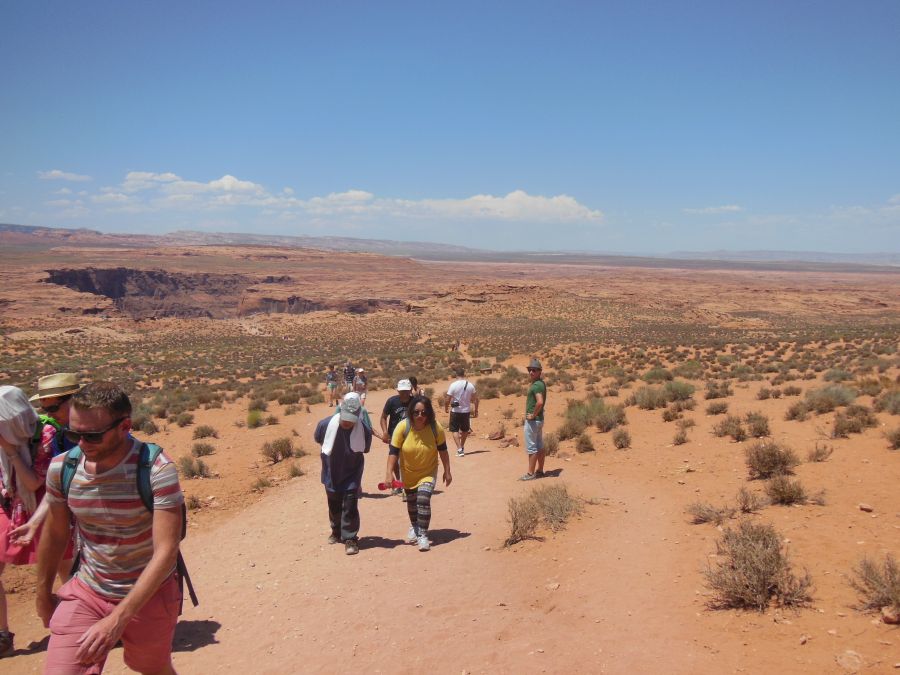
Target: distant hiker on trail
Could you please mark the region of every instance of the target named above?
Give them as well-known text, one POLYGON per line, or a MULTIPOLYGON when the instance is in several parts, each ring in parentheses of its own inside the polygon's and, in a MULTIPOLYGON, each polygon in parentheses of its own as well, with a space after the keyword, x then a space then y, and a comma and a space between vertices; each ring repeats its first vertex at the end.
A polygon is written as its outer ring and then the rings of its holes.
MULTIPOLYGON (((380 420, 381 438, 385 443, 390 444, 392 435, 398 423, 407 418, 407 409, 412 396, 413 386, 409 379, 403 379, 397 382, 397 394, 388 398, 384 406, 380 420)), ((396 479, 400 479, 399 465, 395 465, 393 474, 396 479)), ((393 489, 391 494, 404 494, 402 488, 393 489)))
MULTIPOLYGON (((56 429, 37 414, 23 391, 14 386, 0 386, 0 578, 6 564, 25 565, 36 563, 36 538, 33 534, 24 542, 12 539, 11 534, 13 529, 24 524, 35 513, 45 494, 44 481, 54 450, 56 429)), ((5 590, 0 581, 0 658, 11 655, 14 648, 13 642, 14 634, 9 631, 5 590)), ((68 545, 66 559, 52 571, 65 581, 71 568, 72 548, 68 525, 66 531, 68 545)))
POLYGON ((544 477, 544 466, 545 454, 542 431, 543 431, 544 413, 547 389, 542 379, 542 367, 540 361, 536 358, 532 358, 527 368, 530 380, 526 401, 526 412, 524 426, 525 447, 528 457, 528 472, 519 478, 523 481, 526 481, 544 477))
POLYGON ((330 529, 329 544, 343 542, 347 556, 359 553, 358 536, 360 521, 358 503, 364 466, 364 454, 370 451, 372 436, 371 427, 364 422, 361 414, 363 409, 358 395, 351 391, 344 396, 339 412, 320 421, 314 432, 315 442, 321 445, 321 481, 326 491, 328 505, 330 529))
MULTIPOLYGON (((45 425, 45 437, 43 442, 51 447, 51 457, 62 454, 78 445, 68 440, 63 432, 69 423, 69 415, 72 396, 82 388, 75 373, 59 373, 38 378, 38 393, 30 398, 29 402, 33 405, 37 404, 43 412, 41 418, 45 425)), ((11 542, 21 546, 29 545, 46 517, 50 504, 42 499, 36 510, 27 522, 10 531, 11 542)))
POLYGON ((356 371, 350 360, 348 359, 345 364, 343 370, 343 394, 353 391, 353 384, 355 377, 356 371))
POLYGON ((414 396, 420 396, 424 395, 423 390, 419 387, 417 378, 415 376, 411 376, 408 378, 412 386, 411 395, 414 396))
POLYGON ((408 515, 411 524, 406 541, 412 544, 418 544, 419 551, 428 551, 431 543, 427 535, 431 519, 431 498, 437 482, 438 458, 443 466, 443 481, 445 486, 450 486, 452 478, 444 431, 436 419, 431 400, 422 396, 412 397, 407 410, 407 419, 399 423, 393 432, 387 465, 385 482, 390 484, 398 461, 400 465, 400 473, 405 490, 408 515))
POLYGON ((367 377, 364 368, 361 367, 356 369, 356 374, 353 383, 353 391, 358 394, 363 405, 365 405, 367 394, 367 377))
POLYGON ((338 374, 335 369, 335 365, 331 364, 325 374, 326 389, 328 396, 328 403, 329 407, 335 406, 338 396, 337 392, 338 382, 338 374))
POLYGON ((47 476, 47 497, 50 509, 38 547, 36 611, 51 632, 45 666, 45 673, 101 673, 107 655, 121 638, 124 645, 124 662, 129 668, 144 673, 174 674, 171 658, 172 642, 182 598, 180 580, 176 570, 183 515, 183 497, 174 463, 161 451, 150 463, 149 479, 153 510, 144 507, 138 485, 140 456, 150 461, 146 445, 131 436, 131 404, 125 390, 109 381, 87 384, 73 398, 67 437, 80 445, 80 457, 74 451, 54 458, 47 476), (68 541, 69 522, 74 516, 81 538, 80 564, 74 577, 52 595, 53 576, 68 541), (68 457, 79 457, 72 474, 66 469, 68 457))
POLYGON ((465 373, 463 367, 457 367, 454 372, 457 379, 449 385, 445 398, 445 412, 450 412, 449 430, 453 436, 457 451, 457 457, 463 457, 465 453, 465 443, 468 436, 471 432, 470 419, 477 417, 479 401, 474 385, 464 378, 465 373))

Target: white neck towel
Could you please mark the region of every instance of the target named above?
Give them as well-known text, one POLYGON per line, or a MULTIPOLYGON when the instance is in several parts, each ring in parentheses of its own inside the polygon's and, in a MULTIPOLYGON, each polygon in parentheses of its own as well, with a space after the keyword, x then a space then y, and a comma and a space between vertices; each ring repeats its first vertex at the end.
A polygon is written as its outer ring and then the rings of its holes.
MULTIPOLYGON (((340 413, 333 415, 327 427, 323 443, 321 449, 321 453, 327 456, 331 454, 338 429, 340 428, 340 413)), ((350 433, 350 446, 352 451, 359 453, 365 452, 365 435, 360 421, 357 421, 350 433)))

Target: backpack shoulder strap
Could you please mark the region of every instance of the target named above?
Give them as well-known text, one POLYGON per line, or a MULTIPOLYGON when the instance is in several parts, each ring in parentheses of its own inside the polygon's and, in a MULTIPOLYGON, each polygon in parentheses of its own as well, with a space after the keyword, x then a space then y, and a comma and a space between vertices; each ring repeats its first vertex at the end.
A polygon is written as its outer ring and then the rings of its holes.
POLYGON ((142 502, 148 511, 153 511, 153 498, 151 482, 151 470, 157 458, 163 449, 155 444, 142 442, 139 451, 139 456, 137 472, 137 489, 142 502))
POLYGON ((80 446, 76 446, 66 453, 62 468, 61 477, 61 490, 63 498, 67 500, 70 486, 76 472, 81 459, 82 453, 80 446))

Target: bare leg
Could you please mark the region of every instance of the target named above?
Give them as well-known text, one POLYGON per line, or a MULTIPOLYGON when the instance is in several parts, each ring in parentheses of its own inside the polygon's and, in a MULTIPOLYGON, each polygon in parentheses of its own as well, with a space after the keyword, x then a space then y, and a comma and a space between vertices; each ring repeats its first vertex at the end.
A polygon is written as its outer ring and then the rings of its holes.
POLYGON ((528 454, 528 474, 534 474, 538 458, 538 454, 528 454))
POLYGON ((536 457, 537 471, 543 472, 544 468, 544 462, 546 453, 543 448, 537 453, 536 457))
MULTIPOLYGON (((2 583, 2 579, 0 579, 0 631, 4 631, 8 630, 7 602, 6 601, 5 590, 2 583)), ((3 563, 0 563, 0 578, 5 566, 3 563)))

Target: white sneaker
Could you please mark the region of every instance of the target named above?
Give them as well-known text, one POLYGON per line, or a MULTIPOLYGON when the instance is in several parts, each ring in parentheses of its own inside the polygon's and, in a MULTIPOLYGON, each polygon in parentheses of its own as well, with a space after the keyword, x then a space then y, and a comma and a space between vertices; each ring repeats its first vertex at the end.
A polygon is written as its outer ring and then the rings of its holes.
POLYGON ((411 544, 416 544, 418 540, 418 535, 417 526, 411 525, 408 532, 406 539, 406 543, 411 544))
POLYGON ((463 448, 459 448, 456 453, 456 456, 459 457, 464 457, 465 453, 463 448))
POLYGON ((418 551, 426 551, 430 550, 430 542, 428 538, 426 533, 422 533, 418 535, 418 551))

